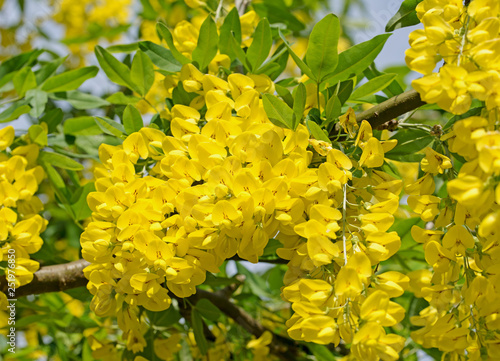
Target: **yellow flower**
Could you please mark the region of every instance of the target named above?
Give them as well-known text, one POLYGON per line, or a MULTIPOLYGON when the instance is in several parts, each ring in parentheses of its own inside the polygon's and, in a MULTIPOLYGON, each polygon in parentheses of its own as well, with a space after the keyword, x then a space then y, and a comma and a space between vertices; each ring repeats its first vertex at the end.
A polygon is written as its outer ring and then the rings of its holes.
POLYGON ((374 322, 368 322, 356 333, 353 339, 351 349, 353 354, 357 359, 374 361, 381 358, 385 361, 395 361, 399 359, 399 353, 404 347, 405 338, 394 334, 387 335, 382 326, 374 322))
POLYGON ((359 163, 361 166, 365 166, 369 168, 373 168, 382 166, 384 162, 384 151, 380 142, 377 138, 372 137, 368 140, 364 146, 363 151, 359 163))
POLYGON ((444 247, 449 249, 455 253, 459 254, 464 256, 466 249, 474 247, 474 240, 472 236, 466 228, 460 225, 455 225, 450 228, 446 233, 443 238, 442 243, 444 247))
POLYGON ((443 174, 444 170, 452 167, 452 164, 449 158, 443 155, 438 153, 431 148, 427 146, 424 150, 426 155, 421 162, 422 171, 434 174, 443 174))
POLYGON ((0 151, 4 150, 11 145, 14 139, 15 133, 14 129, 12 126, 8 126, 0 130, 0 151))
POLYGON ((437 197, 430 195, 426 195, 422 196, 408 196, 408 204, 413 211, 421 216, 422 220, 426 221, 430 221, 434 219, 439 213, 439 205, 441 200, 437 197))
POLYGON ((339 117, 339 123, 342 128, 343 128, 344 132, 348 134, 350 138, 354 138, 356 130, 359 128, 354 111, 350 106, 348 110, 344 115, 343 115, 339 117))

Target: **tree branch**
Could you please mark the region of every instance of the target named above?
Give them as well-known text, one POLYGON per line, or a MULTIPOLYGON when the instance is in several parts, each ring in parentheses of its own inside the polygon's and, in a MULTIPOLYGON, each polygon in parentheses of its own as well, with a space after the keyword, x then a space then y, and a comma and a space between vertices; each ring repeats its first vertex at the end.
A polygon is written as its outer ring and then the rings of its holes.
POLYGON ((425 104, 427 104, 421 100, 419 93, 414 90, 408 91, 393 97, 371 108, 356 115, 357 121, 367 120, 371 125, 373 129, 399 116, 416 109, 425 104))
MULTIPOLYGON (((232 303, 225 295, 226 291, 222 290, 214 292, 210 292, 198 289, 196 293, 189 298, 191 302, 195 303, 201 299, 207 299, 215 305, 227 316, 232 319, 243 328, 257 338, 261 336, 267 329, 242 309, 232 303)), ((296 344, 291 340, 271 332, 273 336, 273 340, 269 346, 270 352, 284 361, 296 360, 299 352, 296 344)))
MULTIPOLYGON (((69 289, 85 286, 88 282, 83 273, 83 269, 89 265, 90 263, 82 259, 64 264, 47 266, 40 268, 34 275, 32 282, 15 290, 15 297, 21 297, 34 294, 62 291, 69 289)), ((0 291, 6 293, 8 287, 5 277, 0 277, 0 291)))

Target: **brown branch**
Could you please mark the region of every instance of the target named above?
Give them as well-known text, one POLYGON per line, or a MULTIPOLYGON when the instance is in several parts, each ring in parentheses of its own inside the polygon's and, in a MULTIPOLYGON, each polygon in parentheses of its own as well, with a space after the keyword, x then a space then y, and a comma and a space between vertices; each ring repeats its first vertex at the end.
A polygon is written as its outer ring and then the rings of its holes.
MULTIPOLYGON (((89 265, 90 263, 82 259, 76 261, 57 265, 45 266, 39 269, 34 275, 32 282, 15 290, 15 297, 21 297, 29 295, 61 291, 74 288, 85 286, 88 282, 83 273, 83 269, 89 265)), ((6 280, 3 276, 0 280, 0 291, 6 293, 7 289, 7 284, 6 280)))
MULTIPOLYGON (((242 309, 235 305, 227 298, 224 290, 214 292, 210 292, 198 289, 196 293, 189 298, 191 302, 195 303, 201 299, 207 299, 215 305, 227 316, 232 319, 243 328, 257 338, 261 336, 267 329, 242 309)), ((279 358, 284 361, 290 361, 298 358, 299 350, 295 342, 286 338, 271 332, 273 336, 273 340, 269 346, 270 352, 279 358)))
POLYGON ((416 109, 425 104, 427 104, 421 100, 419 93, 414 90, 408 91, 393 97, 371 108, 356 115, 357 121, 367 120, 371 125, 373 129, 399 116, 416 109))

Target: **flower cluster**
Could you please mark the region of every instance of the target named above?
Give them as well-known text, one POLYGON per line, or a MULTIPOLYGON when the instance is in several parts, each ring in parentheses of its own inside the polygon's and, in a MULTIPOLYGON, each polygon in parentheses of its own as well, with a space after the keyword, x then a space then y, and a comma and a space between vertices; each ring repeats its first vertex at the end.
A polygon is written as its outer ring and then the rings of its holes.
MULTIPOLYGON (((0 130, 0 262, 6 262, 6 267, 1 269, 9 282, 13 282, 16 288, 27 284, 32 281, 34 272, 38 271, 39 263, 30 259, 30 255, 38 251, 43 243, 39 234, 45 230, 47 221, 38 214, 43 208, 42 202, 35 194, 45 174, 41 166, 36 165, 39 151, 39 147, 35 144, 19 145, 13 146, 14 139, 18 143, 19 139, 15 139, 15 131, 11 125, 0 130), (9 275, 15 276, 11 279, 9 275)), ((6 300, 6 295, 0 292, 0 304, 4 304, 6 300)))
POLYGON ((394 334, 387 334, 384 327, 397 325, 403 318, 406 311, 390 299, 401 295, 408 286, 409 278, 400 273, 392 271, 376 274, 373 267, 397 253, 401 243, 397 232, 387 232, 394 220, 393 215, 398 208, 402 182, 379 170, 374 169, 384 164, 384 153, 396 146, 394 141, 382 142, 373 136, 371 126, 365 120, 359 128, 354 145, 362 150, 353 176, 353 161, 338 149, 327 150, 327 160, 316 169, 308 169, 302 178, 309 183, 300 194, 305 205, 304 219, 290 226, 289 230, 280 233, 277 238, 284 242, 284 248, 278 250, 278 255, 290 261, 284 281, 286 286, 282 290, 283 298, 291 302, 295 313, 287 323, 289 335, 295 339, 324 344, 344 342, 352 344, 351 358, 360 360, 373 359, 397 360, 405 338, 394 334))
POLYGON ((494 0, 473 0, 466 7, 461 0, 425 0, 417 5, 417 14, 425 28, 416 30, 410 34, 410 48, 406 53, 406 61, 409 68, 425 75, 411 84, 420 94, 423 100, 429 103, 436 103, 443 109, 455 114, 461 114, 469 110, 473 98, 486 102, 487 109, 491 109, 500 106, 500 100, 497 91, 500 84, 500 7, 498 2, 494 0), (437 62, 445 61, 438 73, 434 72, 437 62))
POLYGON ((498 271, 499 267, 498 248, 499 217, 498 208, 500 203, 499 170, 496 160, 500 143, 500 133, 494 129, 495 118, 489 119, 478 115, 457 121, 449 132, 440 139, 447 142, 450 151, 466 159, 455 179, 450 159, 428 148, 420 167, 426 174, 415 183, 407 186, 406 191, 411 194, 408 203, 426 222, 433 222, 432 229, 413 226, 412 237, 424 246, 426 262, 432 267, 432 272, 428 270, 414 271, 410 276, 412 289, 417 297, 424 297, 430 305, 410 320, 416 325, 423 327, 411 334, 412 339, 426 347, 435 347, 447 353, 451 359, 480 360, 483 354, 493 358, 497 356, 500 343, 498 317, 499 312, 498 271), (434 177, 444 173, 451 178, 447 186, 448 198, 442 199, 433 195, 435 188, 434 177))
POLYGON ((195 108, 177 104, 169 112, 171 137, 151 127, 129 135, 120 146, 102 145, 98 151, 102 165, 95 170, 96 192, 89 194, 88 203, 93 212, 92 220, 81 237, 82 255, 93 264, 84 271, 89 279, 88 287, 94 297, 91 307, 100 317, 117 313, 129 349, 140 350, 146 345, 141 333, 138 305, 154 312, 164 310, 171 304, 169 291, 177 297, 188 297, 196 292, 196 287, 205 281, 205 271, 216 272, 223 261, 235 255, 255 263, 262 254, 269 239, 279 233, 292 233, 294 225, 304 220, 304 194, 311 185, 308 168, 313 153, 307 151, 309 132, 301 124, 296 132, 277 127, 268 120, 260 98, 261 93, 274 92, 274 84, 264 75, 229 74, 227 81, 212 75, 202 75, 189 64, 184 66, 181 77, 185 88, 200 93, 197 102, 205 105, 203 115, 195 108))

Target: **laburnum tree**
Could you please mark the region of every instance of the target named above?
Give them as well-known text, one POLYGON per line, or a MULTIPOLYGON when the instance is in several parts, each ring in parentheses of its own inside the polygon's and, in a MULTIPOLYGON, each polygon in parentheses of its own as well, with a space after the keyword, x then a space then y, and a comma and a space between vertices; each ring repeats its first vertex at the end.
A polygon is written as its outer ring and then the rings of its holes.
POLYGON ((47 4, 42 16, 27 22, 29 2, 19 1, 19 22, 1 28, 0 99, 0 209, 0 347, 4 360, 210 360, 360 360, 500 360, 500 3, 495 0, 404 0, 383 33, 361 43, 353 43, 347 23, 355 1, 345 1, 340 13, 315 18, 316 11, 326 14, 327 2, 307 0, 226 1, 175 0, 64 0, 47 4), (374 63, 392 31, 421 23, 410 35, 405 66, 379 71, 374 63), (409 85, 404 80, 409 71, 420 73, 409 85))

